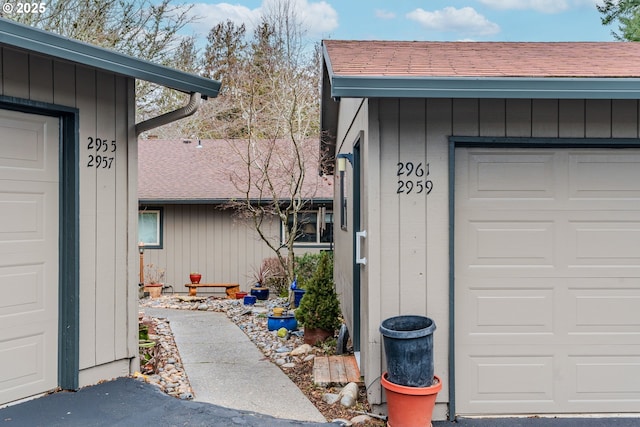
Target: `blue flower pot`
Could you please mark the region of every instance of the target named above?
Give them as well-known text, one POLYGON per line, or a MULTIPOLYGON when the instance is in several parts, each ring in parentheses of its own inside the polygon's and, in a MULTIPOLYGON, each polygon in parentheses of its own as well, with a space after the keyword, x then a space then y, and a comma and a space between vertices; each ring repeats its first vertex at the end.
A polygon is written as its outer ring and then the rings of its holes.
POLYGON ((293 314, 284 314, 279 316, 268 315, 268 322, 267 326, 269 331, 277 330, 283 327, 290 331, 297 329, 297 321, 293 314))
POLYGON ((267 300, 269 296, 269 288, 265 287, 254 287, 250 289, 250 294, 254 296, 259 300, 267 300))
POLYGON ((253 305, 255 304, 257 299, 256 296, 252 295, 247 295, 243 297, 243 304, 246 305, 253 305))
POLYGON ((299 307, 300 302, 306 291, 305 289, 295 289, 293 290, 294 296, 294 306, 295 308, 299 307))

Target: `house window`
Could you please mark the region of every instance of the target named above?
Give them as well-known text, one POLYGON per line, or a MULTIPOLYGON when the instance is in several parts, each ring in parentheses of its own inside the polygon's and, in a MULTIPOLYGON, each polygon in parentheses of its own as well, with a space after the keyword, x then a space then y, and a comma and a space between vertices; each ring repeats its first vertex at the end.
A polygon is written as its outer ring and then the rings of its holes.
MULTIPOLYGON (((323 207, 316 211, 306 211, 298 213, 298 229, 295 240, 295 244, 318 245, 327 245, 333 242, 333 213, 323 207)), ((289 230, 293 225, 293 216, 290 214, 288 222, 289 230)))
POLYGON ((162 248, 162 208, 147 208, 139 210, 138 223, 138 228, 139 236, 138 241, 144 243, 145 248, 158 249, 162 248))

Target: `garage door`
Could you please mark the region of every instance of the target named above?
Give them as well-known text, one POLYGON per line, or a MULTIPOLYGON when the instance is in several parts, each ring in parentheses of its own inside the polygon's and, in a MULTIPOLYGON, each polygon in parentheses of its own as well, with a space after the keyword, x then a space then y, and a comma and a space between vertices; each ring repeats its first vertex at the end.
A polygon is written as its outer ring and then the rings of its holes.
POLYGON ((58 183, 59 179, 58 156, 58 119, 0 110, 0 404, 51 390, 58 385, 57 369, 58 357, 58 183))
POLYGON ((456 385, 457 413, 464 414, 573 413, 638 412, 640 407, 640 151, 628 149, 496 149, 460 148, 456 150, 455 197, 455 305, 456 385))

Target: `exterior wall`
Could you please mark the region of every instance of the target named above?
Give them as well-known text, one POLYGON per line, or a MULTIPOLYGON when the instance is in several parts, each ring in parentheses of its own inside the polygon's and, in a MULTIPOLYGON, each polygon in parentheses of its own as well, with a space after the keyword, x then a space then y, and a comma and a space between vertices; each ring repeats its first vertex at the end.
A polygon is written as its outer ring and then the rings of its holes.
MULTIPOLYGON (((201 283, 239 283, 241 290, 248 291, 254 283, 253 272, 260 267, 263 259, 275 256, 274 252, 261 240, 257 233, 250 225, 235 217, 231 209, 220 209, 215 205, 162 205, 164 218, 163 225, 163 249, 147 249, 144 253, 144 264, 165 270, 165 284, 173 286, 174 292, 185 293, 189 290, 183 285, 189 282, 188 277, 190 272, 197 271, 202 274, 201 283)), ((275 243, 280 239, 280 223, 274 218, 268 225, 269 235, 273 235, 275 243)), ((318 252, 321 248, 305 247, 301 246, 294 249, 297 256, 308 252, 318 252)), ((218 294, 225 295, 223 291, 200 287, 198 294, 218 294)))
MULTIPOLYGON (((335 173, 334 196, 334 235, 335 245, 334 268, 334 278, 343 316, 348 328, 352 335, 354 326, 353 275, 353 233, 358 230, 353 230, 354 219, 353 214, 353 185, 354 179, 352 166, 347 165, 344 182, 346 195, 348 199, 348 205, 346 223, 346 230, 341 228, 340 191, 339 173, 335 173)), ((340 134, 337 145, 336 154, 353 153, 353 144, 358 140, 361 130, 367 127, 368 103, 361 99, 343 99, 340 104, 341 112, 339 119, 339 129, 350 129, 346 134, 340 134)), ((361 325, 367 325, 367 317, 368 313, 364 310, 361 314, 361 325)), ((360 300, 368 298, 368 288, 363 288, 360 300)), ((367 342, 366 331, 360 338, 361 345, 367 342)), ((363 148, 367 147, 364 141, 359 142, 363 148)), ((364 307, 362 301, 360 307, 364 307)))
MULTIPOLYGON (((130 373, 135 369, 137 350, 137 299, 136 270, 128 267, 137 261, 136 231, 137 227, 137 200, 136 191, 137 149, 134 128, 134 80, 5 47, 0 49, 1 73, 0 95, 32 101, 75 108, 79 110, 79 141, 80 271, 79 295, 80 307, 79 321, 80 327, 79 386, 87 385, 98 380, 130 373), (108 141, 107 152, 96 153, 95 142, 96 138, 108 141), (106 167, 98 166, 95 161, 96 154, 109 158, 106 167), (89 148, 90 138, 94 143, 94 148, 89 148)), ((61 295, 60 298, 78 298, 78 295, 61 295)))
MULTIPOLYGON (((629 100, 571 100, 437 99, 376 99, 368 101, 368 121, 355 114, 352 104, 355 100, 341 100, 338 136, 338 152, 348 152, 355 133, 365 131, 362 163, 365 185, 362 197, 363 227, 368 233, 364 249, 368 260, 362 276, 363 312, 361 370, 365 377, 370 403, 376 405, 384 403, 379 379, 385 365, 381 337, 378 331, 379 323, 386 318, 401 314, 426 315, 435 320, 437 329, 434 335, 435 371, 444 383, 434 415, 434 419, 445 419, 448 399, 449 327, 449 225, 448 136, 576 138, 638 137, 639 121, 638 101, 629 100), (406 174, 400 177, 398 163, 429 164, 429 178, 434 187, 429 194, 398 194, 399 178, 407 179, 406 174)), ((336 258, 351 257, 350 236, 336 228, 336 258)), ((351 266, 341 262, 336 265, 336 282, 347 293, 351 266)), ((336 196, 334 210, 338 212, 340 200, 336 196)), ((351 308, 345 303, 342 310, 351 308)))

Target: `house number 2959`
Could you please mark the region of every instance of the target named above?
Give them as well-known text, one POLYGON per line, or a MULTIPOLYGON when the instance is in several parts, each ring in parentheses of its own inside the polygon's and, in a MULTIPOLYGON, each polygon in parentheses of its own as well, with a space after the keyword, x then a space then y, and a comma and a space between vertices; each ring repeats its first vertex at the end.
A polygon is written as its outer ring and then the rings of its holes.
POLYGON ((433 188, 433 183, 429 178, 429 163, 397 162, 397 194, 429 194, 433 188))
POLYGON ((116 140, 111 140, 91 137, 87 137, 87 150, 89 151, 86 165, 88 168, 103 169, 111 169, 115 158, 116 144, 116 140))

